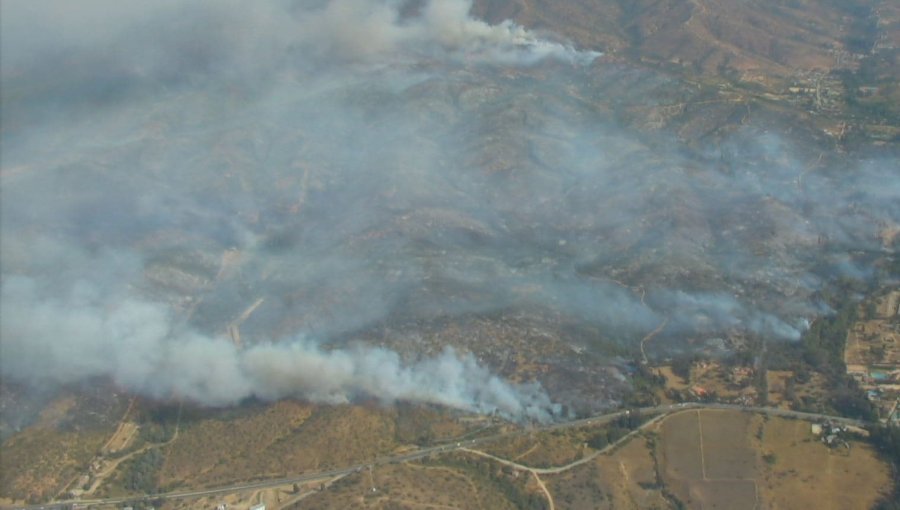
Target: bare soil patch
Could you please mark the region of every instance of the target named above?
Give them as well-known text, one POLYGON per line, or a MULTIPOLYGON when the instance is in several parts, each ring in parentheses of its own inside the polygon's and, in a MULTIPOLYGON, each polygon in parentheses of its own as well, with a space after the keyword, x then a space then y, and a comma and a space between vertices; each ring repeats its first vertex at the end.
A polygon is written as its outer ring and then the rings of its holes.
POLYGON ((705 478, 711 480, 734 479, 748 479, 753 478, 756 472, 757 457, 749 442, 752 414, 727 411, 706 410, 698 413, 702 432, 702 449, 704 457, 705 478))
POLYGON ((665 420, 662 427, 663 441, 663 460, 666 476, 674 480, 703 480, 703 471, 700 447, 700 430, 698 424, 698 414, 694 411, 687 411, 675 415, 665 420))
POLYGON ((670 492, 690 508, 704 509, 715 508, 755 508, 758 500, 755 480, 757 456, 749 441, 753 416, 742 412, 711 410, 698 410, 679 413, 665 420, 661 427, 662 439, 661 472, 670 492))
POLYGON ((714 481, 691 482, 691 494, 703 510, 752 510, 758 507, 756 483, 752 480, 718 480, 714 481))
POLYGON ((136 423, 130 422, 122 422, 115 433, 106 444, 104 449, 106 453, 114 453, 126 449, 132 442, 135 437, 139 427, 136 423))

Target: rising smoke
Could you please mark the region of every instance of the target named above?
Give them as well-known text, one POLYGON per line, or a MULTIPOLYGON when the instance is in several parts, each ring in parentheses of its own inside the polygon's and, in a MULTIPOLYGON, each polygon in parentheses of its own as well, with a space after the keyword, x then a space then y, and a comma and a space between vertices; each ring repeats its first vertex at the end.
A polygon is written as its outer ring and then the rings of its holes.
POLYGON ((360 345, 350 349, 325 351, 313 342, 296 338, 276 344, 262 343, 241 350, 225 337, 212 337, 174 327, 175 322, 166 307, 128 297, 111 300, 87 283, 73 285, 68 295, 43 296, 38 281, 13 275, 3 282, 4 319, 0 328, 4 340, 2 366, 4 376, 36 383, 69 384, 90 378, 107 377, 126 390, 161 398, 178 397, 216 406, 237 404, 248 396, 274 400, 286 397, 300 397, 314 402, 345 403, 357 398, 376 398, 388 403, 398 400, 431 403, 481 413, 495 413, 508 418, 547 421, 558 412, 538 384, 513 385, 494 376, 470 355, 459 355, 448 347, 440 355, 405 364, 394 351, 360 345))
POLYGON ((666 320, 668 335, 704 338, 739 329, 782 340, 798 339, 809 319, 825 310, 816 294, 835 273, 864 278, 873 271, 854 252, 891 253, 897 244, 883 234, 900 223, 900 186, 896 159, 809 158, 786 137, 752 123, 719 144, 692 149, 666 133, 645 134, 624 126, 608 106, 653 104, 666 82, 648 72, 597 64, 597 54, 508 22, 492 25, 470 18, 465 0, 411 2, 364 0, 280 2, 66 2, 4 1, 0 18, 2 98, 2 345, 2 375, 34 384, 62 384, 105 375, 126 389, 158 397, 176 396, 222 406, 253 396, 268 399, 295 396, 323 403, 363 398, 428 402, 515 418, 547 419, 557 411, 539 385, 505 383, 469 355, 448 349, 436 355, 411 356, 339 339, 393 318, 421 320, 507 310, 548 309, 597 326, 616 341, 634 342, 666 320), (246 347, 236 348, 223 330, 260 296, 266 300, 242 325, 246 347))
MULTIPOLYGON (((19 100, 14 91, 3 98, 12 111, 4 116, 3 175, 22 192, 4 196, 2 320, 3 376, 38 384, 64 384, 104 375, 129 390, 157 397, 177 396, 212 405, 230 405, 250 396, 272 400, 292 395, 318 402, 340 403, 359 397, 434 403, 471 411, 545 420, 557 411, 538 384, 512 385, 494 376, 470 355, 460 355, 448 348, 438 355, 404 363, 394 351, 364 346, 325 351, 312 341, 296 338, 239 349, 225 336, 209 336, 182 326, 166 306, 137 297, 126 287, 139 278, 140 254, 122 246, 155 229, 190 224, 204 235, 223 236, 243 247, 257 243, 245 227, 227 219, 228 211, 214 211, 196 187, 181 193, 168 176, 150 183, 138 166, 166 167, 168 155, 107 172, 95 158, 121 142, 106 129, 132 129, 149 120, 138 111, 156 102, 182 103, 178 95, 198 96, 216 92, 221 80, 254 93, 271 93, 245 108, 266 110, 279 92, 267 92, 261 82, 287 74, 327 70, 326 80, 292 76, 291 89, 312 88, 299 94, 300 110, 335 90, 342 79, 360 80, 377 67, 425 58, 522 66, 548 58, 587 64, 597 55, 540 38, 509 21, 495 27, 468 17, 467 1, 425 2, 417 15, 402 19, 397 2, 341 0, 321 5, 316 3, 274 4, 161 2, 155 4, 94 1, 76 6, 58 1, 4 3, 3 80, 14 89, 35 80, 51 79, 48 93, 19 100), (100 129, 65 141, 48 139, 85 126, 97 122, 100 129), (65 241, 27 232, 36 225, 65 241), (82 246, 102 247, 104 254, 86 253, 82 246), (19 171, 32 174, 22 182, 14 180, 19 171)), ((285 260, 298 274, 332 283, 353 266, 367 265, 365 260, 344 260, 337 253, 333 261, 285 260)), ((335 109, 315 116, 348 126, 358 121, 335 109)), ((384 286, 369 285, 366 308, 383 299, 384 286)), ((164 169, 191 179, 188 160, 164 169)), ((388 311, 380 308, 374 314, 338 319, 343 323, 372 320, 388 311)), ((208 129, 187 116, 181 129, 208 129)), ((366 221, 365 215, 358 211, 346 221, 366 221)), ((242 115, 240 106, 225 117, 242 115)), ((318 135, 329 136, 327 125, 318 135)))

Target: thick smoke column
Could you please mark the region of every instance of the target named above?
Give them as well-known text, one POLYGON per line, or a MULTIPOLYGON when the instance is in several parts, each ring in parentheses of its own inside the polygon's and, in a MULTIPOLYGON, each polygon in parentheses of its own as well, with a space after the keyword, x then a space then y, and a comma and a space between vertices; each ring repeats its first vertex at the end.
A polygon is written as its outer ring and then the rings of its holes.
POLYGON ((387 403, 399 400, 438 404, 479 413, 495 413, 510 419, 550 420, 557 411, 539 385, 511 385, 490 373, 469 355, 460 356, 450 347, 434 357, 405 364, 394 351, 362 345, 344 350, 323 350, 316 343, 300 338, 274 344, 262 343, 241 350, 225 337, 212 337, 175 327, 170 312, 160 305, 128 298, 112 301, 87 284, 77 284, 66 297, 58 298, 42 295, 37 282, 23 277, 10 277, 3 283, 2 296, 4 318, 0 325, 3 341, 2 372, 5 377, 33 383, 66 384, 92 377, 107 377, 126 390, 161 398, 182 397, 205 405, 232 405, 251 396, 269 400, 292 397, 333 404, 349 402, 358 398, 376 398, 387 403))

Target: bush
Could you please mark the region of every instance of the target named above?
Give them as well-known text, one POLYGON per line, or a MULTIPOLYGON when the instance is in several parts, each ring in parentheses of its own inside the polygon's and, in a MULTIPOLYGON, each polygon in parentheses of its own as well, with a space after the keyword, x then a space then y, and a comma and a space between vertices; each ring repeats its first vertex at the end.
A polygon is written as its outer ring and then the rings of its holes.
POLYGON ((694 357, 680 357, 673 360, 671 365, 671 369, 674 374, 682 378, 687 383, 690 379, 690 370, 694 361, 694 357))
POLYGON ((600 450, 607 446, 609 443, 606 431, 604 430, 595 434, 588 439, 587 443, 589 447, 596 450, 600 450))

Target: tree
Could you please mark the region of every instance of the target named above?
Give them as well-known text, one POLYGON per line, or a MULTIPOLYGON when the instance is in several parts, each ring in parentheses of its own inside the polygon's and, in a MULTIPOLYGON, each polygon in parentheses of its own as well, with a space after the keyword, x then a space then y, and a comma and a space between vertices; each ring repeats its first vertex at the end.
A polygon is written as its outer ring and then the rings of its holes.
POLYGON ((597 450, 601 450, 609 444, 606 431, 604 430, 595 434, 588 439, 587 443, 590 448, 597 450))
POLYGON ((883 497, 874 507, 875 510, 900 510, 900 477, 896 476, 898 470, 900 470, 900 427, 892 426, 876 425, 870 429, 870 435, 869 439, 879 453, 891 463, 895 473, 894 487, 890 494, 883 497))
POLYGON ((831 401, 831 405, 842 415, 869 421, 875 421, 877 418, 877 413, 874 407, 865 394, 858 386, 855 380, 848 378, 845 385, 836 389, 833 394, 831 401))
POLYGON ((785 399, 792 402, 796 399, 796 383, 794 377, 788 377, 785 382, 785 388, 784 393, 785 399))
POLYGON ((694 360, 690 357, 680 357, 673 360, 671 366, 672 372, 676 375, 680 377, 686 382, 690 382, 690 371, 694 360))

